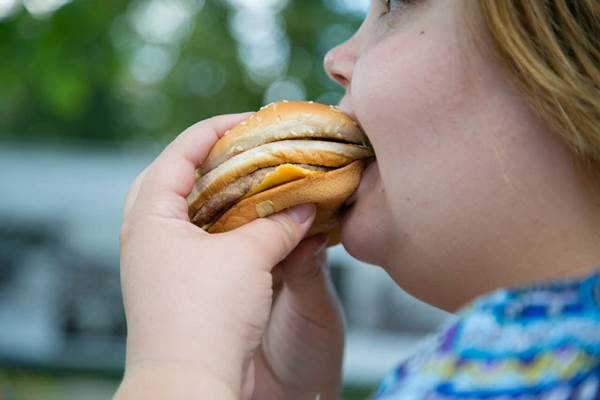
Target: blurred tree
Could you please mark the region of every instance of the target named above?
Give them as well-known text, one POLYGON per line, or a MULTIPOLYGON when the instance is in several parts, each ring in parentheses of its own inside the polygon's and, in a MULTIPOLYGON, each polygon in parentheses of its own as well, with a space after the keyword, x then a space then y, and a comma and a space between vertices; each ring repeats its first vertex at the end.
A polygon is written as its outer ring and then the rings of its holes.
POLYGON ((15 140, 96 140, 113 142, 173 135, 195 122, 213 115, 257 109, 266 100, 290 95, 336 103, 342 91, 328 80, 322 68, 322 57, 329 48, 348 37, 358 25, 360 17, 339 13, 335 7, 327 7, 319 0, 257 2, 240 0, 105 0, 101 1, 73 0, 49 15, 41 16, 22 10, 0 22, 0 138, 15 140), (256 66, 272 56, 277 63, 271 73, 255 70, 256 66), (259 18, 263 28, 270 27, 271 31, 259 31, 246 21, 259 18), (278 41, 264 39, 266 32, 278 41))
POLYGON ((112 93, 113 83, 117 79, 120 63, 110 41, 108 29, 113 18, 123 11, 123 3, 118 0, 108 0, 101 2, 84 1, 71 3, 48 19, 36 19, 23 11, 10 20, 0 23, 0 134, 21 137, 53 136, 66 138, 87 137, 92 138, 111 137, 111 118, 120 105, 112 93))

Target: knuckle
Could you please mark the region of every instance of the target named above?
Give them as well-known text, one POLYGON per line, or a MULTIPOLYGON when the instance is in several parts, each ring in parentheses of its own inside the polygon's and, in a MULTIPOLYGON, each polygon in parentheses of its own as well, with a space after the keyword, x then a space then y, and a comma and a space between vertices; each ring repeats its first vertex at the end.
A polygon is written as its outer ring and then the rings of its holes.
POLYGON ((125 197, 126 201, 130 201, 132 198, 135 192, 138 185, 139 185, 138 181, 139 177, 137 177, 131 184, 129 187, 125 197))
POLYGON ((187 133, 191 131, 195 131, 200 130, 206 127, 208 120, 209 122, 211 118, 199 121, 198 121, 189 126, 180 133, 180 135, 186 134, 187 133))
POLYGON ((282 253, 287 254, 292 251, 297 243, 296 237, 297 235, 291 223, 285 220, 286 216, 277 215, 266 218, 260 218, 254 221, 255 226, 253 231, 241 231, 237 232, 237 244, 248 254, 263 257, 265 256, 277 263, 282 253))
POLYGON ((202 132, 206 130, 212 130, 215 124, 218 119, 218 116, 214 116, 196 122, 186 128, 180 135, 187 135, 191 132, 196 135, 198 132, 202 132))
POLYGON ((131 216, 130 218, 129 216, 124 218, 122 223, 121 226, 119 234, 119 242, 121 247, 122 247, 129 242, 134 233, 134 221, 133 223, 131 216))
POLYGON ((125 197, 126 201, 130 201, 142 185, 142 181, 145 175, 147 168, 137 175, 130 185, 127 192, 125 197))
POLYGON ((328 267, 327 264, 327 260, 328 258, 326 249, 323 249, 315 255, 315 259, 317 263, 318 264, 323 267, 328 267))
POLYGON ((298 283, 308 283, 313 282, 321 277, 322 273, 321 266, 317 263, 313 261, 306 261, 310 263, 310 266, 293 278, 298 283))
POLYGON ((147 167, 139 173, 133 181, 129 189, 130 192, 137 186, 141 185, 143 179, 149 167, 147 167))
POLYGON ((269 219, 278 225, 279 225, 279 230, 283 232, 283 234, 277 235, 277 239, 279 240, 281 244, 288 252, 292 250, 295 246, 297 241, 296 238, 297 234, 293 224, 287 216, 283 215, 277 215, 269 219))

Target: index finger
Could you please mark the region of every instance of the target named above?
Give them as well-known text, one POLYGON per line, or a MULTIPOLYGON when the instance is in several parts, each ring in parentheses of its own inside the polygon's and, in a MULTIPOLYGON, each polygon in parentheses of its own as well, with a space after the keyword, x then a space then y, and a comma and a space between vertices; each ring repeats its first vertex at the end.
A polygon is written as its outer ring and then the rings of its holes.
POLYGON ((195 173, 196 168, 202 163, 217 140, 223 136, 226 131, 249 117, 253 113, 241 113, 217 116, 197 123, 184 131, 166 147, 160 155, 149 166, 139 190, 138 200, 151 203, 156 200, 163 207, 171 208, 165 211, 166 215, 173 216, 173 210, 177 211, 177 216, 187 218, 187 202, 185 198, 192 190, 196 178, 195 173))

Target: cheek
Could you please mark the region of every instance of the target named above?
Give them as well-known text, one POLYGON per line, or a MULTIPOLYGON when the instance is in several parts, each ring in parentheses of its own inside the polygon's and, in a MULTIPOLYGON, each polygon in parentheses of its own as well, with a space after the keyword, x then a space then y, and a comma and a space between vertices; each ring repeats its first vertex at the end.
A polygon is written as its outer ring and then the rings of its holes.
POLYGON ((385 256, 389 253, 388 249, 399 242, 395 239, 394 226, 391 219, 389 206, 379 173, 375 172, 363 177, 363 181, 359 196, 354 204, 346 213, 341 222, 341 240, 345 249, 354 257, 368 263, 382 266, 388 264, 385 256))
POLYGON ((482 66, 465 61, 455 40, 440 29, 437 33, 432 29, 426 37, 391 37, 373 46, 355 65, 351 90, 353 107, 376 152, 386 204, 385 208, 365 207, 364 212, 376 213, 392 239, 386 244, 391 264, 403 261, 403 265, 420 265, 424 254, 429 254, 432 248, 441 249, 443 243, 454 237, 453 228, 446 232, 447 227, 458 226, 468 219, 462 212, 479 206, 481 199, 493 198, 498 179, 494 154, 484 150, 495 148, 486 142, 489 137, 479 135, 477 114, 479 82, 471 77, 481 71, 482 66))
MULTIPOLYGON (((439 38, 417 38, 389 37, 376 45, 357 62, 353 74, 352 88, 353 105, 358 116, 373 141, 383 143, 401 136, 403 140, 426 140, 437 135, 440 121, 451 124, 459 120, 454 114, 464 108, 469 99, 473 81, 467 75, 472 72, 458 54, 457 43, 439 38)), ((385 146, 379 146, 381 151, 385 151, 385 146)))
POLYGON ((470 86, 464 63, 459 56, 456 43, 439 32, 432 31, 425 35, 408 33, 394 37, 389 37, 376 45, 357 62, 353 76, 352 88, 353 107, 375 149, 383 180, 389 197, 398 200, 405 192, 405 187, 400 176, 416 162, 423 163, 429 158, 434 160, 440 156, 437 152, 445 152, 445 135, 464 125, 465 115, 470 107, 470 86))

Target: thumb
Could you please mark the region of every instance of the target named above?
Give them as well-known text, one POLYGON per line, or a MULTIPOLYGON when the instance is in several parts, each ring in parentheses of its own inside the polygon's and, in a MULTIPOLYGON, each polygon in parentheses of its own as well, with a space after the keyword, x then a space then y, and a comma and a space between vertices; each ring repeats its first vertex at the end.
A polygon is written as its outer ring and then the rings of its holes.
POLYGON ((315 219, 316 208, 314 204, 303 204, 282 211, 265 218, 259 218, 244 225, 232 232, 236 236, 241 240, 245 241, 249 240, 253 247, 260 252, 262 256, 266 258, 265 268, 270 270, 281 261, 297 246, 309 229, 315 219))

